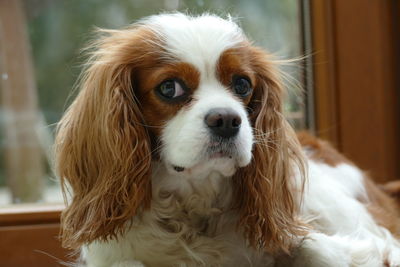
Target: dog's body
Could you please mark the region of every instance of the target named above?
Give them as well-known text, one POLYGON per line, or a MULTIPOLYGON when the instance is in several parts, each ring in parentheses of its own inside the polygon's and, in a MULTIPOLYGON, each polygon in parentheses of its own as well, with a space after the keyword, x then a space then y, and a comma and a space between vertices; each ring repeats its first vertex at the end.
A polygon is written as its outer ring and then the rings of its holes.
POLYGON ((282 115, 282 84, 273 61, 260 49, 252 46, 234 22, 209 15, 191 17, 180 14, 165 14, 151 17, 127 29, 109 32, 97 43, 81 82, 82 90, 60 123, 57 138, 57 168, 61 178, 72 187, 73 197, 62 218, 64 244, 70 247, 82 247, 82 258, 87 266, 374 266, 400 266, 400 246, 395 237, 399 232, 399 215, 392 200, 377 189, 358 168, 326 144, 305 135, 300 135, 300 142, 282 115))
MULTIPOLYGON (((96 242, 84 248, 83 257, 89 262, 88 266, 223 266, 321 266, 330 266, 334 267, 345 266, 400 266, 400 246, 391 233, 384 227, 394 223, 398 227, 393 230, 399 233, 399 213, 391 199, 384 195, 382 204, 387 209, 376 207, 371 198, 381 197, 377 194, 369 195, 365 185, 367 177, 357 167, 328 150, 329 155, 319 157, 318 153, 326 152, 325 148, 308 146, 311 138, 309 135, 303 144, 309 159, 309 174, 299 219, 309 224, 313 228, 305 238, 294 238, 293 242, 299 245, 293 247, 292 256, 274 257, 270 254, 257 252, 249 247, 242 235, 236 228, 238 217, 234 211, 229 211, 233 191, 230 179, 214 173, 199 180, 183 180, 178 185, 162 166, 155 167, 153 179, 153 196, 151 209, 135 219, 128 232, 117 241, 103 242, 96 242), (375 218, 368 212, 369 208, 375 209, 377 213, 388 217, 378 225, 379 218, 375 218), (171 192, 183 192, 177 194, 171 192)), ((311 144, 322 143, 314 139, 311 144)), ((295 190, 301 191, 299 187, 295 190)))

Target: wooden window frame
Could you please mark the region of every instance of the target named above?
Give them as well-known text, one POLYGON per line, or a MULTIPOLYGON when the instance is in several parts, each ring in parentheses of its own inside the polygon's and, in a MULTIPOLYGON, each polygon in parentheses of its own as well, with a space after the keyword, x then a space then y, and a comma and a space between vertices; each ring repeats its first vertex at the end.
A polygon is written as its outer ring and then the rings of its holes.
POLYGON ((31 205, 12 205, 0 208, 0 261, 2 266, 40 266, 44 267, 65 266, 60 263, 70 261, 73 257, 68 256, 73 252, 61 247, 61 243, 59 238, 60 220, 61 211, 64 209, 64 205, 46 204, 33 204, 31 205))
POLYGON ((344 0, 327 1, 323 0, 311 0, 311 31, 313 35, 313 65, 316 123, 316 133, 321 137, 330 141, 359 166, 370 173, 377 182, 382 183, 392 180, 400 179, 400 144, 398 136, 400 132, 399 87, 399 64, 399 54, 398 50, 400 31, 399 22, 400 12, 399 1, 393 0, 354 0, 350 1, 344 0))

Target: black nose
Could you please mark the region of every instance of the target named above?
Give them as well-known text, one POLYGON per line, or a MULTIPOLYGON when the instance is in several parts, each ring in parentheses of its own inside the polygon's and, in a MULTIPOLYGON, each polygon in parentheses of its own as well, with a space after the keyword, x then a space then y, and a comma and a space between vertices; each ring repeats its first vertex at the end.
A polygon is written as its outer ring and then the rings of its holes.
POLYGON ((206 124, 209 128, 213 134, 223 138, 227 138, 234 137, 239 131, 241 123, 241 119, 239 115, 232 109, 228 108, 216 108, 210 110, 206 115, 204 120, 206 124))

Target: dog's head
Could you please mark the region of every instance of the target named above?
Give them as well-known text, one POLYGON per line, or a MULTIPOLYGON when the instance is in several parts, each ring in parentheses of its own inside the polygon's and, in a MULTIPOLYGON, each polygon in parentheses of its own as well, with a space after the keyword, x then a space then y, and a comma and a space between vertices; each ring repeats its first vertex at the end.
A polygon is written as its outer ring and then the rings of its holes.
POLYGON ((56 143, 57 170, 64 184, 67 180, 73 191, 72 201, 62 215, 64 244, 73 247, 99 239, 104 240, 115 237, 122 232, 127 221, 140 211, 150 207, 151 195, 151 162, 161 162, 171 174, 176 174, 176 179, 207 176, 210 172, 219 172, 222 176, 232 177, 236 196, 232 208, 237 209, 240 216, 238 226, 252 246, 273 251, 288 248, 289 238, 299 230, 294 218, 294 206, 290 186, 290 176, 293 165, 298 165, 302 170, 302 157, 294 133, 282 115, 282 84, 276 67, 269 55, 249 42, 241 30, 234 22, 210 15, 191 17, 181 14, 166 14, 150 17, 123 30, 101 30, 102 36, 90 48, 90 58, 81 78, 81 91, 59 124, 56 143))

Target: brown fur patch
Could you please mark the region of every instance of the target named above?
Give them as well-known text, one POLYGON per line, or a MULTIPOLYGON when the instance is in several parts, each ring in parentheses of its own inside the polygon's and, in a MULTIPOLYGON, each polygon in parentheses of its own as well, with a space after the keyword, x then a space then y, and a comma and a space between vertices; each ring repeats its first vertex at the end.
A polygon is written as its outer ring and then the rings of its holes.
POLYGON ((301 145, 306 152, 307 156, 311 159, 318 162, 322 162, 329 165, 334 167, 341 163, 345 163, 352 164, 350 160, 349 160, 343 155, 336 150, 331 144, 327 142, 317 138, 306 132, 297 132, 297 136, 301 145))
MULTIPOLYGON (((217 73, 217 77, 221 82, 224 85, 228 88, 231 88, 232 82, 234 76, 243 76, 249 78, 250 81, 253 88, 257 88, 256 80, 255 78, 254 71, 252 68, 249 55, 250 55, 250 51, 248 46, 244 45, 237 48, 232 48, 227 50, 222 53, 217 63, 217 68, 216 66, 217 73)), ((251 94, 242 100, 247 105, 251 98, 251 94)))
POLYGON ((373 217, 378 224, 388 229, 391 233, 397 237, 400 237, 400 207, 397 202, 377 186, 369 177, 365 175, 364 183, 367 193, 369 199, 366 203, 366 207, 373 217))
POLYGON ((165 123, 165 122, 172 118, 177 112, 191 100, 191 96, 198 87, 200 79, 200 74, 196 68, 190 64, 182 62, 178 62, 174 63, 168 63, 161 66, 156 66, 138 70, 138 74, 134 84, 138 89, 138 97, 146 123, 152 133, 158 138, 165 123), (188 90, 188 98, 186 102, 168 103, 160 98, 156 93, 156 87, 166 80, 173 79, 174 77, 184 82, 188 90))
POLYGON ((395 198, 399 200, 400 202, 400 181, 398 180, 394 181, 392 181, 380 186, 386 193, 395 198))

